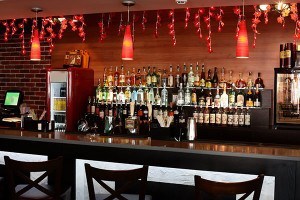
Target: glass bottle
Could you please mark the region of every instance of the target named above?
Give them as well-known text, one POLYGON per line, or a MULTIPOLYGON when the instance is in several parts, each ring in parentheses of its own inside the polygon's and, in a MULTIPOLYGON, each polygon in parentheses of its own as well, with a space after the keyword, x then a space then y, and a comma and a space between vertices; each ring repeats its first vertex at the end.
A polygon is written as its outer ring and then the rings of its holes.
POLYGON ((142 87, 142 77, 140 69, 138 69, 137 72, 136 77, 136 81, 135 81, 138 86, 140 86, 141 85, 142 87))
POLYGON ((246 109, 245 118, 245 126, 248 127, 251 125, 251 117, 248 106, 246 109))
POLYGON ((204 89, 205 88, 201 87, 199 95, 199 105, 201 106, 205 106, 205 96, 204 89))
POLYGON ((205 73, 204 64, 203 62, 202 67, 200 79, 200 87, 205 87, 206 83, 205 73))
POLYGON ((194 88, 192 89, 191 98, 191 102, 193 105, 197 105, 197 93, 196 88, 194 88))
POLYGON ((157 78, 156 67, 153 67, 153 72, 151 76, 151 83, 153 87, 157 87, 157 78))
POLYGON ((107 101, 108 93, 107 87, 103 87, 102 89, 103 93, 102 91, 103 101, 107 101))
POLYGON ((205 81, 205 87, 207 88, 211 88, 212 87, 211 76, 211 71, 209 68, 208 73, 208 75, 205 81))
POLYGON ((248 76, 247 85, 248 89, 249 87, 252 88, 253 88, 254 85, 252 77, 252 72, 249 72, 248 76))
POLYGON ((227 108, 223 108, 223 110, 221 116, 221 122, 222 126, 227 126, 228 118, 227 108))
POLYGON ((188 75, 188 83, 190 87, 193 87, 194 85, 194 76, 193 67, 191 63, 190 65, 190 69, 188 75))
POLYGON ((123 88, 121 88, 119 93, 118 96, 118 100, 120 103, 124 103, 125 101, 125 95, 123 91, 123 88))
MULTIPOLYGON (((144 97, 143 101, 147 103, 148 101, 149 103, 149 98, 148 100, 149 94, 149 90, 146 86, 146 88, 144 88, 143 93, 144 91, 143 99, 144 97)), ((141 83, 140 86, 141 87, 142 87, 141 83)))
POLYGON ((239 127, 240 125, 241 127, 245 125, 245 114, 244 109, 245 108, 241 107, 240 112, 238 118, 239 127))
POLYGON ((253 99, 253 94, 251 88, 248 88, 248 91, 246 95, 246 106, 249 107, 253 107, 254 106, 253 99))
POLYGON ((118 100, 118 89, 115 85, 113 88, 113 98, 112 99, 113 103, 116 103, 118 100))
POLYGON ((186 64, 184 63, 183 69, 184 68, 182 73, 182 77, 181 75, 182 79, 183 87, 186 87, 188 82, 188 77, 186 64))
POLYGON ((264 88, 265 87, 263 81, 261 77, 261 73, 259 72, 258 71, 258 76, 256 80, 255 81, 255 85, 259 84, 258 85, 259 88, 264 88))
POLYGON ((151 69, 149 65, 148 70, 148 72, 146 78, 147 87, 151 87, 152 85, 152 78, 151 69))
POLYGON ((162 75, 161 70, 162 69, 158 68, 158 72, 155 72, 157 77, 156 81, 157 80, 156 86, 158 87, 162 87, 163 86, 162 81, 162 75))
POLYGON ((125 77, 124 68, 122 64, 121 68, 121 72, 119 78, 119 82, 121 86, 124 86, 125 84, 125 77))
POLYGON ((159 93, 159 89, 158 87, 156 91, 155 100, 156 104, 160 105, 161 103, 161 98, 159 93))
POLYGON ((237 127, 239 125, 238 121, 239 123, 239 116, 238 109, 236 106, 233 112, 233 126, 237 127))
POLYGON ((208 105, 206 105, 204 112, 204 124, 207 125, 209 124, 210 115, 210 111, 208 107, 208 105))
POLYGON ((225 84, 226 86, 225 73, 225 69, 226 68, 222 67, 221 74, 221 81, 220 79, 219 86, 220 88, 224 88, 225 84))
POLYGON ((157 118, 159 110, 158 109, 158 105, 155 103, 153 107, 153 122, 157 123, 155 122, 157 122, 157 118))
POLYGON ((96 98, 100 101, 102 101, 103 97, 102 93, 103 95, 102 90, 101 81, 102 80, 98 79, 98 84, 96 90, 96 98))
POLYGON ((136 102, 137 100, 137 92, 136 87, 133 87, 133 89, 131 95, 131 102, 136 102))
POLYGON ((130 77, 130 82, 131 86, 136 86, 136 74, 135 69, 133 66, 132 71, 130 77))
POLYGON ((174 87, 174 83, 173 68, 171 64, 169 68, 168 81, 168 87, 174 87))
POLYGON ((217 111, 216 112, 215 122, 217 126, 220 126, 222 122, 221 119, 222 121, 222 109, 220 108, 220 104, 217 108, 216 106, 217 111))
POLYGON ((103 78, 103 83, 104 87, 107 87, 108 86, 107 79, 107 71, 106 67, 104 67, 103 78))
POLYGON ((193 115, 194 119, 196 122, 197 123, 199 117, 199 113, 197 107, 197 105, 194 105, 193 115))
POLYGON ((114 86, 119 86, 119 77, 120 75, 118 71, 118 67, 116 65, 115 69, 114 78, 114 86))
POLYGON ((166 85, 167 87, 168 77, 166 72, 166 68, 165 70, 164 68, 163 73, 161 77, 161 84, 162 86, 166 85))
POLYGON ((214 96, 214 103, 215 107, 219 107, 220 105, 220 97, 221 99, 219 92, 219 86, 217 86, 215 98, 214 96))
POLYGON ((178 92, 177 101, 177 105, 180 106, 184 105, 184 92, 182 87, 182 83, 180 83, 180 86, 178 92))
POLYGON ((237 94, 237 98, 235 99, 237 99, 236 103, 238 104, 235 104, 239 107, 240 107, 244 106, 245 100, 245 96, 243 90, 244 89, 239 89, 238 93, 237 94))
POLYGON ((125 94, 125 101, 130 102, 131 97, 131 93, 130 88, 131 87, 127 86, 125 92, 124 96, 125 94))
POLYGON ((199 66, 197 61, 196 65, 196 69, 194 79, 194 85, 195 87, 199 87, 200 85, 200 81, 199 66))
POLYGON ((232 88, 230 87, 234 84, 233 81, 233 74, 232 76, 233 73, 231 69, 229 72, 229 78, 226 84, 227 89, 228 88, 232 88))
POLYGON ((212 81, 212 87, 215 88, 218 86, 218 81, 219 83, 217 72, 217 67, 215 67, 214 69, 214 73, 211 83, 212 81))
POLYGON ((130 86, 131 84, 131 77, 130 72, 128 69, 126 76, 126 81, 125 81, 127 86, 130 86))
POLYGON ((143 103, 144 101, 144 92, 141 86, 140 86, 138 90, 137 91, 137 97, 136 101, 139 103, 143 103))
POLYGON ((208 93, 205 100, 206 100, 206 104, 207 106, 211 106, 212 104, 212 94, 211 89, 209 89, 208 93))
POLYGON ((284 59, 285 57, 284 44, 280 44, 280 63, 279 67, 282 68, 284 68, 284 59))
POLYGON ((168 106, 168 92, 166 88, 166 83, 164 83, 163 86, 163 88, 161 92, 161 104, 165 106, 168 106))
POLYGON ((255 91, 253 101, 254 99, 254 107, 260 107, 261 105, 261 92, 259 90, 259 84, 256 84, 256 90, 255 91))
POLYGON ((180 67, 178 64, 177 69, 177 70, 175 78, 175 87, 179 88, 180 86, 181 80, 180 71, 180 67))
POLYGON ((240 71, 239 76, 239 78, 236 82, 236 87, 239 88, 245 88, 247 84, 246 83, 243 79, 242 77, 242 73, 240 71))
POLYGON ((202 105, 200 105, 200 108, 198 116, 198 122, 197 120, 198 124, 201 124, 201 126, 204 122, 204 110, 202 105))
POLYGON ((113 86, 113 74, 112 65, 109 69, 109 74, 108 72, 107 78, 108 86, 113 86))
POLYGON ((146 87, 147 85, 147 76, 146 67, 143 67, 143 70, 141 76, 141 82, 143 87, 146 87))
POLYGON ((184 96, 184 101, 185 105, 190 105, 191 103, 191 94, 188 82, 187 84, 186 89, 184 96))
POLYGON ((228 110, 227 117, 227 124, 230 126, 234 125, 233 124, 233 110, 231 106, 230 105, 228 110))
POLYGON ((214 126, 216 122, 215 119, 216 121, 216 112, 215 107, 213 101, 212 104, 209 120, 210 121, 210 125, 214 126))
POLYGON ((108 92, 107 100, 108 102, 112 102, 113 100, 113 88, 111 87, 109 87, 108 92))
POLYGON ((232 86, 230 91, 229 92, 229 97, 228 95, 229 99, 229 106, 235 106, 236 98, 236 94, 233 86, 232 86))
POLYGON ((148 98, 147 98, 149 103, 154 103, 155 102, 154 93, 153 87, 151 87, 148 94, 148 98))

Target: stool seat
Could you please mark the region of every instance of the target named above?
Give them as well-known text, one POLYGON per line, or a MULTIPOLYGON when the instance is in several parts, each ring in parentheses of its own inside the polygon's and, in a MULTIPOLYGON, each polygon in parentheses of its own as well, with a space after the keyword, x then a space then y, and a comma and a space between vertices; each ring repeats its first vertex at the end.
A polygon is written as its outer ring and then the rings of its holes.
MULTIPOLYGON (((129 200, 139 200, 139 195, 137 194, 120 194, 124 197, 129 200)), ((103 200, 109 197, 111 195, 109 194, 96 194, 96 200, 103 200)), ((150 195, 145 195, 145 199, 143 200, 152 200, 152 196, 150 195)), ((115 200, 119 200, 116 198, 112 199, 115 200)))

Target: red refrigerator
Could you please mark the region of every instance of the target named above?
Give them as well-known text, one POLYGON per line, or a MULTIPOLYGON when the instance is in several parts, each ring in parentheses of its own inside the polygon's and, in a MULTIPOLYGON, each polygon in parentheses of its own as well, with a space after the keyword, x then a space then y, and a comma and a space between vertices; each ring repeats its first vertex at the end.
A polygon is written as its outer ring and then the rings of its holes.
POLYGON ((47 70, 47 120, 50 121, 55 120, 55 129, 63 130, 68 132, 77 130, 77 123, 80 118, 85 114, 88 97, 93 95, 94 81, 94 70, 86 68, 81 68, 71 67, 66 69, 53 69, 51 68, 47 70))

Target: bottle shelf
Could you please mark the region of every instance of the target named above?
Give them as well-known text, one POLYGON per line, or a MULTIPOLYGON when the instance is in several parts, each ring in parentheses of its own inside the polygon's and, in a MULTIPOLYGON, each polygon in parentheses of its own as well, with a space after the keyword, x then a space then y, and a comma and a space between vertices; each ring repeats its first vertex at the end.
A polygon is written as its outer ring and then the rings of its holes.
POLYGON ((51 97, 54 99, 66 99, 66 97, 51 97))
MULTIPOLYGON (((209 87, 211 88, 205 87, 197 87, 191 86, 188 88, 193 89, 201 90, 199 89, 208 90, 217 90, 217 88, 215 87, 209 87)), ((140 88, 140 86, 133 86, 129 85, 131 86, 104 86, 104 88, 116 87, 119 88, 128 88, 126 87, 133 88, 140 88)), ((156 88, 160 89, 163 89, 164 87, 158 86, 160 87, 155 86, 155 87, 142 86, 141 88, 143 89, 147 88, 150 89, 148 88, 158 89, 156 88)), ((234 87, 234 90, 248 90, 248 87, 238 88, 239 87, 234 87)), ((177 87, 165 87, 167 89, 180 89, 177 87)), ((255 90, 256 89, 255 87, 251 87, 251 90, 255 90)), ((231 88, 226 88, 227 91, 231 90, 231 88)), ((257 88, 260 90, 264 90, 264 88, 257 88)), ((219 88, 219 90, 223 90, 223 88, 219 88)), ((187 87, 182 87, 185 88, 187 87)))
POLYGON ((66 113, 66 110, 52 110, 52 112, 59 113, 66 113))

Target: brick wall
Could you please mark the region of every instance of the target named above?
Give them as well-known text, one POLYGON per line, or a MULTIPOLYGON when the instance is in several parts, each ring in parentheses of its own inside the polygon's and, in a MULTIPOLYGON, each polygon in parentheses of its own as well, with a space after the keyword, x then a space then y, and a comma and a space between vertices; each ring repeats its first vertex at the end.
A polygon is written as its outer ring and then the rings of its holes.
POLYGON ((51 61, 51 56, 48 51, 49 50, 49 46, 47 42, 41 42, 41 47, 42 57, 41 61, 30 61, 30 51, 29 36, 25 37, 25 44, 27 52, 25 56, 21 54, 21 42, 17 35, 5 42, 2 35, 0 37, 0 102, 2 106, 4 99, 5 91, 11 89, 17 89, 23 91, 24 95, 24 101, 31 109, 35 109, 38 114, 41 114, 45 107, 46 97, 46 69, 50 67, 51 61))

